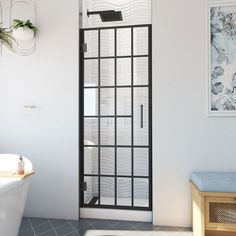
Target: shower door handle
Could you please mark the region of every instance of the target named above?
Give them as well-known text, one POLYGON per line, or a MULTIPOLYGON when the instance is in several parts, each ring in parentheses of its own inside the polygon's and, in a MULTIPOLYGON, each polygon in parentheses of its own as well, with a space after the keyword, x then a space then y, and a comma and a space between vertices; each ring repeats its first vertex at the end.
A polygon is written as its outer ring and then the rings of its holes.
POLYGON ((143 103, 140 107, 140 111, 141 117, 140 115, 141 120, 140 125, 141 128, 144 128, 144 107, 143 103))

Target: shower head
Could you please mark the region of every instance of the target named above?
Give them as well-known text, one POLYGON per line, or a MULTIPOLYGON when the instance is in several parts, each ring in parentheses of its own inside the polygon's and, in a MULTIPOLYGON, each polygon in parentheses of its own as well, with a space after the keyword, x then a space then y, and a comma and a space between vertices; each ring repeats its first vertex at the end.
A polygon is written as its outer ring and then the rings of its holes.
POLYGON ((121 21, 123 21, 122 13, 121 11, 109 10, 107 11, 93 11, 91 12, 87 11, 87 14, 89 18, 91 14, 92 15, 100 15, 100 17, 103 23, 104 22, 121 21))

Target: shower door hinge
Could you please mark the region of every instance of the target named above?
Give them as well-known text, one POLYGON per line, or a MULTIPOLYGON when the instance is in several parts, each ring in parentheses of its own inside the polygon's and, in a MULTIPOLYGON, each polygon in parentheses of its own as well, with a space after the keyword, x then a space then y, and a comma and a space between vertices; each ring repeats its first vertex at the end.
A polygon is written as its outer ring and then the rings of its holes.
POLYGON ((85 43, 81 45, 82 50, 84 53, 87 52, 87 43, 85 43))
POLYGON ((87 191, 87 182, 81 182, 81 191, 87 191))

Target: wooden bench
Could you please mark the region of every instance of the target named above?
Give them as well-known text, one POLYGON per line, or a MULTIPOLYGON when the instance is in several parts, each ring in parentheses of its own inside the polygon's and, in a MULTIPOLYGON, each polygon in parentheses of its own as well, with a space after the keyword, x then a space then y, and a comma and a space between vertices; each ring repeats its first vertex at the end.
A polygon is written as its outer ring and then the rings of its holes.
MULTIPOLYGON (((191 182, 192 194, 192 210, 193 230, 194 236, 236 236, 236 191, 234 191, 235 186, 235 182, 232 183, 232 187, 230 187, 230 183, 228 182, 224 186, 224 181, 232 181, 232 174, 231 172, 227 178, 227 173, 219 173, 219 177, 218 175, 217 178, 213 177, 214 183, 211 187, 210 179, 206 185, 200 185, 198 181, 194 181, 193 177, 191 182), (206 191, 206 188, 209 188, 209 191, 206 191)), ((235 174, 235 180, 236 178, 236 172, 235 174)), ((204 182, 204 178, 202 181, 204 182)))

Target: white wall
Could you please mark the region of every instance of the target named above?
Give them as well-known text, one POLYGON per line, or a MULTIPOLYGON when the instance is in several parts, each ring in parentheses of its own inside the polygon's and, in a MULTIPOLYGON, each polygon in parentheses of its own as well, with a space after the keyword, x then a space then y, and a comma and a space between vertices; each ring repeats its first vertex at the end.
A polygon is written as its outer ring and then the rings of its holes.
POLYGON ((34 54, 28 57, 22 57, 14 54, 4 49, 0 64, 0 153, 20 153, 32 160, 36 174, 33 178, 26 207, 26 215, 30 216, 74 219, 78 218, 78 16, 78 0, 36 0, 37 10, 38 26, 40 30, 37 43, 37 48, 34 54), (20 116, 21 107, 28 104, 34 104, 39 107, 39 114, 34 116, 20 116))
POLYGON ((154 55, 153 62, 154 71, 153 80, 153 92, 154 115, 153 119, 154 131, 154 211, 154 224, 165 225, 190 226, 191 221, 190 210, 190 187, 188 181, 192 171, 236 171, 236 164, 235 160, 236 152, 235 146, 236 134, 235 118, 226 117, 222 118, 206 117, 206 110, 207 97, 206 88, 206 68, 207 64, 206 55, 206 41, 207 37, 206 32, 206 0, 153 0, 153 51, 154 55))

